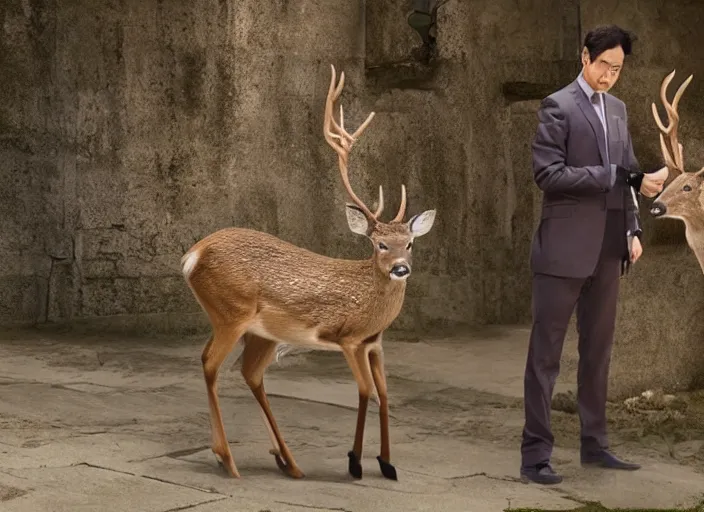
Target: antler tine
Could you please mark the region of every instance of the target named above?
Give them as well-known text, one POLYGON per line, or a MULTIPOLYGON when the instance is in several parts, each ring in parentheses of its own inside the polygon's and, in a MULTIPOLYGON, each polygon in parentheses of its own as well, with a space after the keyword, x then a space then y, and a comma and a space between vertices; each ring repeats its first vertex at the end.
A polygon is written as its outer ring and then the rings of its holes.
POLYGON ((661 121, 654 103, 651 105, 654 118, 657 125, 660 131, 660 141, 661 151, 667 167, 680 173, 684 172, 683 153, 683 146, 679 143, 678 138, 679 115, 677 109, 680 100, 685 90, 694 76, 690 75, 679 87, 671 105, 667 100, 667 89, 675 74, 675 69, 663 79, 660 91, 660 97, 667 114, 669 124, 666 128, 661 121), (666 142, 665 135, 668 139, 666 142))
POLYGON ((671 138, 673 129, 677 128, 673 121, 672 111, 667 99, 666 94, 667 88, 674 76, 674 70, 664 78, 660 88, 660 97, 667 115, 669 123, 668 127, 664 126, 658 113, 654 101, 651 105, 654 118, 657 126, 660 132, 659 136, 662 155, 668 168, 680 171, 674 159, 674 154, 668 146, 664 136, 671 138))
POLYGON ((406 211, 406 206, 407 202, 406 197, 406 192, 405 185, 401 185, 402 194, 401 203, 397 214, 395 218, 390 222, 400 222, 402 221, 406 211))
POLYGON ((379 189, 379 194, 378 205, 374 215, 375 218, 378 219, 382 212, 384 208, 384 199, 382 186, 380 184, 379 189))
MULTIPOLYGON (((668 119, 670 119, 670 114, 667 108, 666 90, 674 75, 674 71, 665 77, 661 85, 660 90, 660 96, 661 100, 666 107, 666 112, 668 115, 668 119)), ((668 128, 665 127, 657 111, 657 108, 654 102, 652 101, 651 106, 656 124, 661 132, 664 132, 665 134, 669 134, 668 128)))
POLYGON ((376 114, 372 111, 363 124, 351 136, 344 128, 344 116, 342 106, 340 106, 340 125, 335 120, 333 114, 333 105, 335 100, 339 98, 344 84, 344 71, 340 75, 340 82, 335 88, 335 81, 336 75, 334 66, 331 64, 332 75, 325 106, 324 125, 324 135, 327 142, 338 153, 338 162, 343 183, 348 193, 354 202, 370 220, 377 221, 377 216, 383 209, 383 194, 380 189, 380 203, 375 216, 354 192, 350 184, 347 164, 350 151, 355 140, 364 130, 376 114))
MULTIPOLYGON (((679 102, 687 87, 692 80, 694 75, 690 75, 680 86, 677 91, 673 100, 672 105, 673 110, 677 118, 679 124, 679 114, 677 113, 677 109, 679 102)), ((678 151, 678 161, 680 168, 684 173, 683 147, 682 143, 677 143, 678 151)), ((674 138, 677 141, 678 137, 674 138)))
POLYGON ((680 86, 677 91, 673 100, 672 105, 673 109, 676 111, 680 100, 690 82, 691 82, 693 78, 693 74, 691 74, 680 86))

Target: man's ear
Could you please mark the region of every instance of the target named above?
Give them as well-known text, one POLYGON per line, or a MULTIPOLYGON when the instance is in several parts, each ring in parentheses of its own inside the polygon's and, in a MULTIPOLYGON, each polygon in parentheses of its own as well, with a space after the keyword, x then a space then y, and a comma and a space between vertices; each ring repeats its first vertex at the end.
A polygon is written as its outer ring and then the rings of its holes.
POLYGON ((358 206, 348 203, 346 206, 346 215, 349 227, 352 232, 362 235, 367 235, 369 226, 368 220, 365 214, 358 206))
POLYGON ((435 210, 428 210, 420 214, 413 216, 407 223, 410 231, 414 237, 419 237, 429 232, 434 223, 436 212, 435 210))
POLYGON ((582 51, 581 60, 583 65, 586 66, 589 62, 589 52, 587 48, 585 46, 582 51))

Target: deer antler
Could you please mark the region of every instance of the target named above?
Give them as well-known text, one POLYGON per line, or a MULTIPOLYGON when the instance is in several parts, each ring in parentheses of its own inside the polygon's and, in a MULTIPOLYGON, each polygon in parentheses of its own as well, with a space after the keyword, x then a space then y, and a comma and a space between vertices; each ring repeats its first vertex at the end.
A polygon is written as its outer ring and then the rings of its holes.
MULTIPOLYGON (((344 71, 340 75, 339 84, 335 87, 336 72, 334 66, 331 65, 332 76, 326 100, 323 131, 326 140, 338 155, 338 162, 343 183, 350 197, 371 221, 376 222, 383 210, 384 206, 383 189, 379 186, 379 203, 376 210, 373 214, 360 198, 354 192, 349 181, 348 160, 352 146, 374 117, 375 113, 371 112, 365 121, 353 134, 349 134, 344 127, 344 115, 342 106, 340 106, 340 124, 336 122, 333 115, 334 102, 338 99, 344 86, 344 71)), ((402 184, 402 202, 394 222, 400 221, 405 213, 406 201, 405 188, 402 184)))
POLYGON ((406 190, 404 185, 403 184, 401 185, 402 191, 402 196, 401 203, 399 209, 399 210, 396 216, 391 222, 400 222, 402 221, 405 214, 406 208, 406 190))
POLYGON ((667 101, 667 89, 675 74, 675 69, 670 74, 666 76, 662 83, 660 91, 661 100, 665 108, 668 118, 669 124, 667 128, 663 125, 654 102, 652 104, 652 110, 655 121, 660 131, 660 140, 661 150, 666 166, 670 169, 679 173, 684 173, 683 152, 683 146, 678 141, 678 133, 679 117, 677 109, 680 100, 686 88, 692 80, 693 75, 691 75, 681 84, 674 97, 672 104, 667 101))

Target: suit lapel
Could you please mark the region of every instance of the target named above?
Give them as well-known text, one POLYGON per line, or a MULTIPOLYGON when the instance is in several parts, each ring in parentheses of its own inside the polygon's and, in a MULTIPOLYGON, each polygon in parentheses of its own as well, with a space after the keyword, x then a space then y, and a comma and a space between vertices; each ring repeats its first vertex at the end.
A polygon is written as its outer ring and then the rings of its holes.
POLYGON ((582 89, 577 81, 575 81, 571 91, 577 104, 589 122, 594 132, 598 145, 599 150, 603 165, 606 165, 609 160, 606 153, 605 136, 601 122, 596 113, 593 106, 582 89))

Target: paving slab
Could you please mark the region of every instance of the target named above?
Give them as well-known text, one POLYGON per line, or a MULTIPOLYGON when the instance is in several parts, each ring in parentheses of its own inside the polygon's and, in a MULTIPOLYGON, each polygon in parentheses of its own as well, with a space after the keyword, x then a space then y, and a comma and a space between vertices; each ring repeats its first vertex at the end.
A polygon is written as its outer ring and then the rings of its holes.
POLYGON ((212 494, 178 485, 164 483, 153 479, 141 478, 109 470, 82 465, 70 467, 60 467, 13 470, 0 474, 0 481, 13 476, 16 488, 23 490, 25 494, 2 503, 2 512, 95 512, 105 510, 138 511, 172 510, 205 503, 215 499, 212 494))

